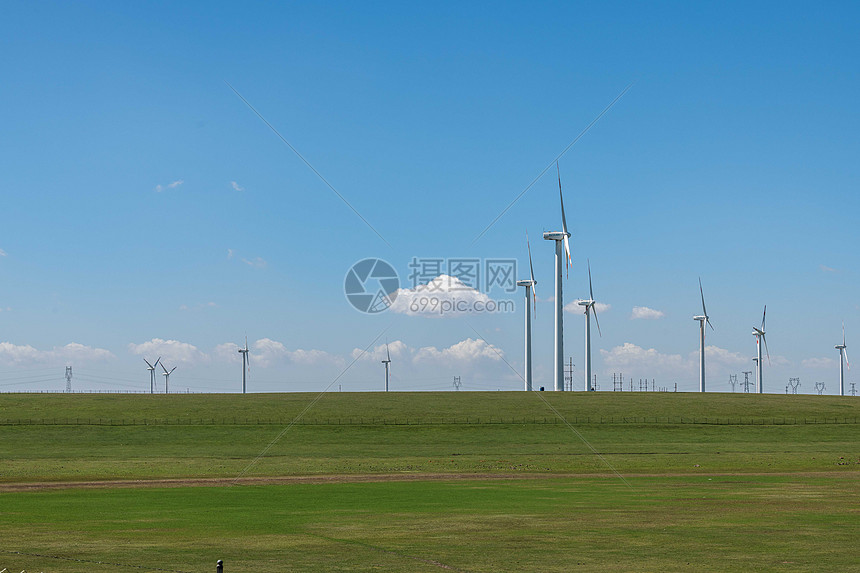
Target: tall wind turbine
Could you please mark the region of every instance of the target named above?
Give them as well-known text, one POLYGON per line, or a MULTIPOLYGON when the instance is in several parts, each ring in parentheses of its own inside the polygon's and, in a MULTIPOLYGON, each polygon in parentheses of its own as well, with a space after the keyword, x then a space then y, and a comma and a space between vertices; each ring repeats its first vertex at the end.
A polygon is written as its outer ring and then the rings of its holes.
POLYGON ((527 235, 527 246, 529 258, 530 274, 530 280, 517 280, 517 286, 521 286, 525 287, 525 361, 524 365, 525 369, 525 391, 532 391, 532 369, 531 348, 532 344, 531 335, 531 324, 532 306, 534 303, 536 311, 536 292, 534 288, 537 283, 534 276, 528 233, 527 235))
POLYGON ((385 392, 389 391, 390 364, 391 362, 389 348, 387 341, 386 344, 386 352, 387 358, 381 361, 385 368, 385 392))
POLYGON ((763 393, 763 387, 762 374, 763 370, 762 351, 762 346, 763 344, 770 365, 769 353, 767 347, 765 333, 766 306, 765 304, 762 319, 761 328, 753 327, 752 335, 756 337, 757 351, 757 357, 756 361, 757 375, 757 393, 763 393))
POLYGON ((163 362, 161 365, 163 370, 163 374, 165 377, 165 394, 169 393, 169 377, 172 372, 176 369, 176 365, 169 371, 164 367, 163 362))
POLYGON ((237 350, 242 356, 243 365, 242 372, 242 394, 246 393, 246 371, 249 359, 249 351, 247 343, 247 335, 245 338, 245 347, 237 350))
POLYGON ((835 347, 840 353, 839 377, 840 381, 839 385, 840 391, 840 396, 844 396, 844 377, 843 362, 850 370, 850 366, 848 361, 845 338, 844 321, 842 326, 843 332, 843 340, 841 345, 836 345, 835 347))
POLYGON ((155 375, 154 373, 160 361, 160 356, 154 364, 150 364, 144 357, 144 360, 147 364, 148 368, 146 369, 149 370, 151 375, 151 394, 155 393, 154 392, 155 384, 155 375))
POLYGON ((590 261, 587 261, 588 266, 589 288, 590 299, 577 301, 577 304, 585 307, 584 311, 586 320, 585 353, 585 391, 593 391, 592 378, 591 344, 590 335, 590 314, 593 311, 599 334, 602 337, 599 326, 593 293, 590 266, 590 261))
POLYGON ((714 328, 710 322, 706 309, 701 280, 699 277, 700 290, 702 305, 702 315, 693 317, 694 320, 699 321, 700 325, 700 392, 706 392, 705 375, 705 323, 714 330, 714 328))
POLYGON ((564 391, 564 383, 563 304, 563 286, 562 281, 563 275, 562 270, 565 254, 568 269, 571 261, 569 240, 570 234, 567 230, 559 168, 557 162, 557 166, 562 224, 562 231, 548 232, 543 233, 543 239, 555 241, 555 302, 554 369, 554 382, 556 391, 564 391))

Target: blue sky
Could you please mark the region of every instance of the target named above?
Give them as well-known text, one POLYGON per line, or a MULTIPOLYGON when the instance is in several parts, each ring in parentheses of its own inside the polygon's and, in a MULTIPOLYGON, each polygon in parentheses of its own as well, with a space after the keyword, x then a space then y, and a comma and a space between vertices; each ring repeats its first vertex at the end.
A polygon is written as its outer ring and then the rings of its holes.
MULTIPOLYGON (((586 258, 591 260, 603 336, 592 340, 600 389, 610 389, 613 372, 687 390, 697 389, 699 275, 716 331, 708 333, 710 389, 729 392, 728 376, 752 369, 755 342, 750 333, 767 303, 771 364, 765 368, 766 391, 783 392, 790 376, 802 378, 801 392, 813 392, 817 380, 836 392, 841 322, 846 321, 848 353, 860 331, 858 284, 858 146, 856 5, 848 3, 590 4, 570 3, 395 3, 303 5, 168 3, 137 5, 11 2, 3 10, 0 162, 5 186, 0 227, 0 390, 62 389, 64 365, 73 364, 78 389, 149 390, 143 356, 178 366, 170 385, 195 391, 236 391, 242 373, 235 344, 250 339, 252 391, 323 390, 366 348, 393 343, 392 389, 451 390, 453 375, 461 375, 464 391, 522 387, 522 294, 489 296, 516 301, 514 312, 437 318, 393 312, 370 316, 354 311, 343 294, 344 277, 354 262, 376 256, 391 262, 406 284, 412 258, 516 258, 526 279, 525 232, 530 234, 540 300, 534 325, 536 385, 551 386, 553 247, 539 235, 559 227, 557 183, 551 170, 476 242, 475 237, 630 83, 634 87, 560 160, 574 263, 565 282, 565 302, 587 296, 586 258), (384 238, 380 239, 224 83, 237 89, 384 238)), ((339 377, 331 389, 372 390, 383 385, 378 347, 339 377)), ((567 313, 565 350, 581 375, 584 330, 582 315, 567 313)))

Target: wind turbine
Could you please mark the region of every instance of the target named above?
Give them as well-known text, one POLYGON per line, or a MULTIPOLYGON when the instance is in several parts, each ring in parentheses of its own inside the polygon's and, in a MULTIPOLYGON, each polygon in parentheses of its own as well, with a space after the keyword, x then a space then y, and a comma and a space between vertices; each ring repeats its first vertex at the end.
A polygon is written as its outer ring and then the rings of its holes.
POLYGON ((169 371, 164 367, 163 362, 161 365, 163 370, 163 374, 165 377, 165 394, 169 393, 169 377, 172 372, 176 369, 176 365, 169 371))
POLYGON ((763 370, 762 349, 762 345, 764 345, 765 352, 767 353, 768 363, 770 364, 769 354, 767 347, 765 333, 766 306, 765 304, 762 319, 761 328, 753 327, 752 335, 756 337, 757 351, 756 367, 757 369, 757 393, 763 393, 763 387, 762 374, 763 370))
POLYGON ((559 168, 557 162, 557 166, 562 224, 562 231, 548 232, 543 233, 543 239, 555 241, 555 304, 554 367, 554 382, 556 391, 563 391, 564 387, 563 306, 563 299, 562 270, 564 257, 566 254, 567 267, 569 268, 571 261, 569 240, 570 234, 567 230, 559 168))
POLYGON ((843 323, 842 327, 843 331, 843 340, 841 345, 836 345, 835 347, 840 353, 840 363, 839 374, 840 382, 839 386, 840 390, 840 396, 844 396, 844 379, 843 360, 846 367, 850 368, 848 360, 846 348, 844 322, 843 323))
POLYGON ((530 271, 530 280, 517 280, 517 286, 525 286, 525 361, 524 365, 525 369, 525 391, 531 391, 532 389, 531 327, 532 303, 536 307, 536 292, 534 288, 537 282, 534 278, 533 268, 529 242, 527 233, 526 232, 530 271))
POLYGON ((706 309, 701 280, 699 277, 700 292, 702 303, 702 315, 693 317, 694 320, 699 321, 700 325, 700 392, 706 392, 705 377, 705 323, 714 330, 714 328, 710 322, 706 309))
POLYGON ((154 364, 150 364, 144 357, 144 361, 147 363, 148 368, 146 369, 149 370, 151 375, 151 394, 155 393, 154 392, 155 384, 155 376, 154 372, 159 364, 160 362, 160 356, 154 364))
POLYGON ((387 358, 381 361, 385 368, 385 392, 389 391, 390 364, 391 362, 389 349, 388 342, 386 342, 386 352, 387 358))
POLYGON ((246 367, 249 362, 249 350, 247 344, 247 335, 245 338, 245 347, 238 349, 238 352, 242 354, 243 367, 242 370, 242 394, 246 393, 246 367))
POLYGON ((595 306, 596 301, 594 300, 590 267, 590 261, 587 261, 588 266, 589 284, 589 289, 590 299, 577 301, 577 304, 585 307, 584 311, 586 319, 585 354, 585 376, 586 374, 585 387, 585 391, 593 391, 592 380, 591 342, 590 337, 590 313, 593 311, 599 334, 602 337, 600 330, 599 323, 595 306))

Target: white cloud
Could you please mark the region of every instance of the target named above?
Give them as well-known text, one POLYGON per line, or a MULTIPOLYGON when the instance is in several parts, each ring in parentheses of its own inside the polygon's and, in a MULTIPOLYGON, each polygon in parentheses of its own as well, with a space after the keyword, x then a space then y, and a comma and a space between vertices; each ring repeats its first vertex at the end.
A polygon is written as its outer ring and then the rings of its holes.
POLYGON ((234 250, 232 249, 227 249, 227 257, 228 259, 232 259, 234 255, 234 250))
POLYGON ((653 320, 663 318, 666 314, 662 311, 643 306, 633 306, 632 313, 630 318, 631 320, 640 319, 653 320))
MULTIPOLYGON (((303 349, 289 350, 283 343, 267 338, 262 338, 250 345, 249 363, 258 367, 265 368, 288 362, 295 364, 306 365, 316 364, 322 362, 329 362, 342 363, 344 359, 332 355, 322 350, 307 350, 303 349)), ((224 362, 237 363, 241 362, 241 356, 238 351, 241 347, 234 343, 230 342, 216 346, 213 352, 215 358, 224 362)))
MULTIPOLYGON (((461 364, 489 360, 496 362, 501 360, 505 353, 500 349, 480 339, 467 338, 448 347, 440 349, 434 346, 429 346, 417 348, 410 347, 400 340, 393 341, 388 344, 388 350, 394 362, 399 359, 416 364, 438 363, 448 365, 455 361, 461 364)), ((381 344, 366 352, 358 347, 352 351, 352 358, 376 362, 383 360, 386 356, 386 344, 381 344)))
POLYGON ((234 343, 224 343, 216 346, 212 353, 214 358, 221 361, 232 363, 237 363, 241 361, 241 357, 238 351, 240 346, 234 343))
MULTIPOLYGON (((578 301, 572 301, 564 306, 564 311, 569 313, 578 314, 584 314, 585 307, 578 304, 578 301)), ((598 314, 602 314, 606 312, 611 309, 611 305, 606 303, 596 302, 594 305, 594 309, 598 314)))
POLYGON ((268 262, 260 257, 257 257, 253 259, 246 259, 244 257, 241 261, 253 268, 261 269, 267 267, 268 262))
MULTIPOLYGON (((740 353, 727 350, 719 347, 706 345, 705 350, 706 361, 713 362, 729 366, 735 366, 747 364, 749 359, 740 353)), ((699 352, 695 351, 692 355, 694 361, 698 361, 699 352)))
POLYGON ((467 338, 447 348, 440 350, 432 346, 419 348, 414 357, 414 362, 440 361, 445 362, 452 360, 464 362, 470 362, 483 359, 489 359, 495 361, 501 360, 504 354, 501 350, 488 343, 483 340, 467 338))
POLYGON ((157 192, 161 192, 167 189, 174 189, 180 186, 184 183, 184 180, 180 179, 170 183, 163 187, 161 184, 156 185, 155 190, 157 192))
POLYGON ((835 359, 827 357, 822 357, 818 358, 811 358, 802 360, 801 364, 804 368, 817 369, 823 369, 827 370, 836 368, 837 362, 835 359))
POLYGON ((195 345, 174 340, 165 340, 158 338, 153 338, 152 340, 138 344, 130 343, 128 346, 130 352, 136 355, 162 357, 162 361, 172 364, 174 363, 193 364, 201 362, 208 362, 209 356, 202 352, 195 345))
POLYGON ((624 370, 655 370, 679 372, 689 368, 688 362, 680 354, 663 354, 652 348, 646 349, 631 343, 625 343, 621 346, 617 346, 608 351, 600 349, 600 353, 603 357, 606 367, 624 370))
POLYGON ((231 181, 231 185, 234 190, 237 191, 244 191, 244 187, 242 187, 235 181, 231 181))
POLYGON ((476 302, 485 305, 492 300, 489 296, 463 283, 459 278, 442 274, 425 284, 421 284, 412 289, 398 289, 395 300, 389 309, 394 312, 414 316, 434 317, 455 316, 462 316, 470 313, 470 309, 474 309, 476 302))
POLYGON ((840 272, 836 269, 822 264, 818 266, 822 272, 836 273, 840 272))
MULTIPOLYGON (((365 352, 364 349, 357 348, 352 351, 351 355, 353 359, 358 359, 360 356, 362 360, 367 360, 380 361, 386 358, 386 344, 381 344, 365 352)), ((413 351, 403 342, 398 340, 387 343, 388 348, 388 352, 392 358, 400 358, 410 355, 413 351)))
POLYGON ((39 350, 29 345, 17 345, 3 341, 0 345, 0 363, 12 366, 17 366, 35 363, 52 364, 64 363, 101 362, 115 358, 110 351, 77 343, 71 343, 45 351, 39 350))
POLYGON ((2 249, 0 249, 0 257, 6 257, 7 255, 7 253, 2 249))

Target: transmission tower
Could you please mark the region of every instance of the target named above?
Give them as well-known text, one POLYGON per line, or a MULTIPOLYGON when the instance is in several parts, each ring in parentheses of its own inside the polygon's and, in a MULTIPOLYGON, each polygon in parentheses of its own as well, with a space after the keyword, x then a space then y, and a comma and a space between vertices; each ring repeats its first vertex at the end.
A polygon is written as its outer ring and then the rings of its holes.
POLYGON ((569 366, 565 366, 564 371, 564 378, 565 390, 573 391, 574 366, 572 362, 572 356, 569 359, 569 366))
POLYGON ((798 378, 789 378, 789 387, 790 385, 792 392, 790 393, 794 394, 797 394, 797 389, 801 384, 799 376, 798 378))
POLYGON ((460 391, 459 390, 461 386, 461 377, 459 376, 454 376, 453 379, 453 385, 456 391, 460 391))
POLYGON ((71 366, 67 366, 65 369, 66 389, 67 394, 72 392, 72 388, 71 384, 73 375, 71 366))
POLYGON ((744 381, 743 385, 744 391, 745 393, 749 393, 750 388, 752 384, 749 379, 749 375, 752 374, 752 371, 743 371, 744 377, 744 381))
POLYGON ((592 387, 594 391, 598 391, 599 389, 598 378, 597 374, 594 374, 593 377, 593 382, 592 387))
POLYGON ((817 390, 818 394, 818 395, 822 395, 823 392, 825 388, 825 384, 824 383, 819 381, 815 383, 815 389, 817 390))
POLYGON ((852 396, 856 396, 856 392, 855 383, 851 382, 850 385, 851 386, 850 391, 852 396))
POLYGON ((623 391, 623 379, 622 374, 619 374, 616 379, 616 376, 613 372, 613 391, 623 391))
POLYGON ((733 394, 734 393, 736 388, 737 382, 737 375, 729 375, 729 382, 731 386, 732 390, 733 394))

